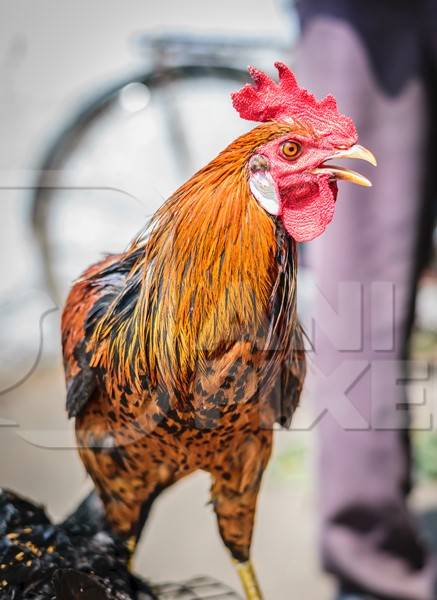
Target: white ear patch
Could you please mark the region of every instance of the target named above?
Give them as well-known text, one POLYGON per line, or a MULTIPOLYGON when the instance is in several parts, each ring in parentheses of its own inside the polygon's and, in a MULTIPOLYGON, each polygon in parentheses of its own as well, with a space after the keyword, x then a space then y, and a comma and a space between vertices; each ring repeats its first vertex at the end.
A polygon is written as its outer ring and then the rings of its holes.
POLYGON ((249 181, 250 188, 252 193, 259 203, 269 214, 278 215, 280 211, 280 204, 277 195, 273 179, 269 171, 264 171, 260 170, 251 173, 249 181))

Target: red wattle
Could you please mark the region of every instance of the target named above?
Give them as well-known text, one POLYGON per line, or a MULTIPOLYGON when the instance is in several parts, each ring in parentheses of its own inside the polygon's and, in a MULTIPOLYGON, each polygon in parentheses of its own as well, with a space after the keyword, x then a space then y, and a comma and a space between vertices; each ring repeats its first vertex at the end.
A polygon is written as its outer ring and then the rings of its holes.
POLYGON ((284 226, 289 235, 298 242, 307 242, 312 240, 322 234, 333 218, 337 191, 337 186, 335 182, 324 181, 320 181, 319 185, 313 194, 308 194, 308 189, 302 189, 302 196, 299 197, 296 193, 287 194, 283 198, 281 214, 281 218, 284 226))

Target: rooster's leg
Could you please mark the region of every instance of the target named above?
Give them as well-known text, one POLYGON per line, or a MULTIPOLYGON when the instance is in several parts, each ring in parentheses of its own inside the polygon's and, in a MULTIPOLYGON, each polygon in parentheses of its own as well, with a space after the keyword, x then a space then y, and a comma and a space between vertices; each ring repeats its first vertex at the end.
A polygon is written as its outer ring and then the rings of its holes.
POLYGON ((244 592, 247 600, 262 600, 263 596, 260 589, 258 581, 252 562, 250 560, 245 562, 241 562, 235 561, 236 567, 237 572, 241 581, 244 592))
POLYGON ((76 432, 81 459, 88 473, 94 481, 98 493, 103 503, 105 524, 121 539, 132 556, 153 503, 159 494, 175 480, 175 466, 177 462, 177 450, 165 444, 160 437, 150 434, 148 421, 141 422, 144 428, 139 428, 140 419, 132 422, 117 420, 111 402, 106 394, 97 392, 92 401, 84 409, 76 421, 76 432), (108 413, 112 413, 112 417, 108 420, 108 413))
MULTIPOLYGON (((141 490, 135 490, 136 495, 132 495, 129 499, 123 498, 118 494, 112 498, 109 486, 105 489, 103 497, 105 506, 106 518, 112 530, 120 536, 131 555, 134 553, 142 531, 148 518, 153 503, 163 488, 159 485, 153 488, 145 485, 141 490)), ((126 479, 125 486, 129 483, 126 479)))
POLYGON ((104 506, 104 516, 107 526, 121 539, 131 555, 133 554, 153 503, 157 497, 172 481, 163 481, 156 466, 152 461, 154 457, 153 452, 145 453, 142 447, 133 449, 129 447, 111 448, 110 452, 99 448, 81 447, 80 453, 87 470, 93 479, 104 506), (125 457, 130 455, 139 456, 134 469, 132 461, 128 462, 125 457))
POLYGON ((217 516, 220 534, 224 543, 230 551, 244 590, 246 600, 262 600, 262 596, 253 566, 250 560, 250 548, 253 529, 256 501, 258 486, 243 493, 232 487, 226 482, 215 479, 212 489, 212 497, 215 511, 217 516))
POLYGON ((269 459, 271 448, 271 432, 265 431, 260 436, 252 435, 241 441, 235 446, 230 448, 230 453, 225 456, 223 461, 212 470, 214 479, 212 487, 212 500, 217 517, 220 534, 225 545, 230 551, 243 587, 247 600, 259 600, 263 598, 253 566, 250 560, 250 552, 257 498, 263 472, 269 459))

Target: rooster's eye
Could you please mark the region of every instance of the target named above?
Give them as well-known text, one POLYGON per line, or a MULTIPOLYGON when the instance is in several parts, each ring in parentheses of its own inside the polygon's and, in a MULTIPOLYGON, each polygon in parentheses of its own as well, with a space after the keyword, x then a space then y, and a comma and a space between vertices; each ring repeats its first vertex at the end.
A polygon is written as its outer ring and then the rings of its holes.
POLYGON ((301 146, 298 142, 292 141, 287 141, 282 144, 281 149, 283 156, 289 160, 293 160, 299 156, 301 152, 301 146))

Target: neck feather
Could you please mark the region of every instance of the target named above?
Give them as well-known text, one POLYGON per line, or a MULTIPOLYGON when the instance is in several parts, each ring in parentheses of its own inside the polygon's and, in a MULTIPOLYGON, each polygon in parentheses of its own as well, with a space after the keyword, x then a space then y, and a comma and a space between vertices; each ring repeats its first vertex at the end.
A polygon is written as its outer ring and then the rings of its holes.
POLYGON ((133 243, 126 255, 139 252, 139 257, 128 277, 126 289, 134 285, 137 292, 129 316, 118 308, 125 305, 121 294, 97 328, 94 339, 100 343, 104 337, 107 342, 105 356, 115 358, 120 374, 130 374, 128 383, 138 388, 144 374, 154 385, 159 384, 171 389, 184 390, 197 369, 206 369, 209 357, 226 350, 245 336, 255 336, 260 327, 268 324, 272 293, 278 275, 276 224, 254 199, 249 189, 246 166, 248 158, 254 149, 254 131, 265 142, 267 132, 272 137, 284 134, 284 125, 257 128, 236 141, 180 188, 155 214, 145 235, 133 243))

